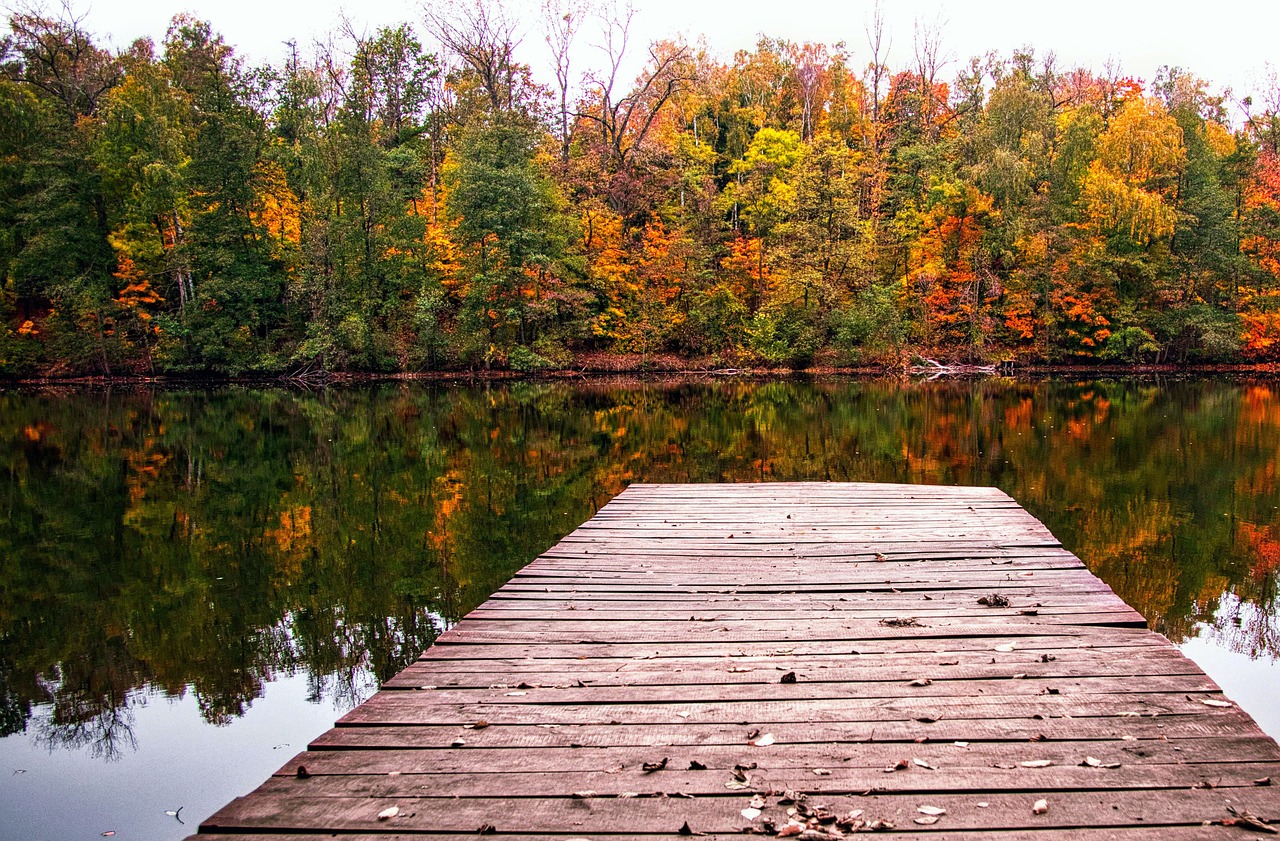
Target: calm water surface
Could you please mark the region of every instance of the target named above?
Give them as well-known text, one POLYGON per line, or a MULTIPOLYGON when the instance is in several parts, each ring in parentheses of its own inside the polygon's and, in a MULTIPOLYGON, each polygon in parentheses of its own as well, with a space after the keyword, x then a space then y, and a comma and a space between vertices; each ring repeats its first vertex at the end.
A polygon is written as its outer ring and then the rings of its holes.
POLYGON ((0 840, 91 839, 113 830, 118 841, 181 839, 228 799, 248 791, 430 644, 442 627, 465 613, 630 482, 849 480, 998 485, 1022 503, 1158 629, 1179 644, 1273 735, 1280 736, 1280 613, 1276 598, 1280 558, 1280 384, 1272 381, 882 382, 839 381, 532 384, 468 387, 393 385, 303 393, 281 390, 0 392, 0 840))

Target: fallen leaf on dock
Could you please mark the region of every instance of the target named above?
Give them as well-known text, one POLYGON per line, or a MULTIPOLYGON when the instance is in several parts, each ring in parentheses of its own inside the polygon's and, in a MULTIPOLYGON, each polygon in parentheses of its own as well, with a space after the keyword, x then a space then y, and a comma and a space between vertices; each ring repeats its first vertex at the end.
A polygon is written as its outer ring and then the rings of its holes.
POLYGON ((933 681, 927 678, 919 678, 910 682, 908 685, 915 687, 922 687, 931 685, 933 681))
POLYGON ((881 770, 886 773, 891 773, 900 770, 908 770, 910 766, 909 762, 904 758, 896 763, 881 770))
POLYGON ((1039 815, 1048 812, 1049 807, 1047 799, 1040 799, 1033 804, 1032 809, 1033 814, 1039 815))
POLYGON ((927 805, 918 807, 917 811, 922 814, 927 816, 938 817, 947 814, 946 808, 927 805))
POLYGON ((1109 763, 1104 763, 1103 761, 1091 756, 1085 758, 1080 764, 1082 766, 1100 768, 1116 768, 1120 767, 1120 763, 1113 762, 1109 763))
POLYGON ((748 742, 751 746, 763 747, 771 745, 775 743, 775 737, 770 733, 766 733, 748 742))
POLYGON ((924 816, 913 819, 916 824, 925 825, 930 825, 935 824, 939 821, 939 817, 935 816, 924 816))
POLYGON ((696 770, 698 771, 707 770, 707 766, 704 764, 696 760, 691 760, 688 767, 688 770, 696 770))
POLYGON ((793 684, 797 682, 796 673, 792 671, 782 675, 780 679, 780 683, 787 684, 793 684))
POLYGON ((1011 643, 994 646, 994 650, 998 652, 1007 653, 1011 652, 1015 650, 1015 645, 1011 643))
POLYGON ((379 812, 376 819, 380 821, 385 821, 397 816, 401 812, 398 806, 391 806, 379 812))
POLYGON ((1225 701, 1213 699, 1202 699, 1201 703, 1207 706, 1222 708, 1227 708, 1234 707, 1232 703, 1225 701))
POLYGON ((1041 759, 1037 760, 1021 761, 1021 766, 1029 768, 1036 768, 1047 767, 1053 764, 1051 760, 1045 759, 1041 759))
POLYGON ((644 773, 649 774, 664 769, 667 765, 670 757, 665 757, 657 762, 642 763, 642 769, 644 773))
POLYGON ((1264 832, 1270 834, 1280 834, 1280 831, 1264 822, 1258 817, 1246 812, 1238 815, 1232 818, 1222 819, 1222 826, 1234 826, 1250 830, 1264 832))
POLYGON ((594 790, 585 790, 583 791, 577 791, 572 793, 571 797, 578 799, 588 799, 595 798, 598 793, 594 790))
POLYGON ((920 758, 913 758, 912 761, 917 766, 930 770, 937 770, 937 767, 920 758))
POLYGON ((815 775, 820 776, 830 776, 832 772, 828 769, 822 768, 816 768, 811 770, 815 775))
POLYGON ((743 808, 741 812, 742 817, 748 820, 755 820, 763 812, 759 809, 755 808, 743 808))

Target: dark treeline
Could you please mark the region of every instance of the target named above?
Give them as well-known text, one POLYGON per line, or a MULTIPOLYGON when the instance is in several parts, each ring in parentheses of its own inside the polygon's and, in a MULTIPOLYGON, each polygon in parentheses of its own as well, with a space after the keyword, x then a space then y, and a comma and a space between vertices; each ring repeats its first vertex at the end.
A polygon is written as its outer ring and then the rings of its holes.
POLYGON ((518 26, 499 5, 461 2, 410 24, 360 33, 348 26, 325 46, 291 50, 281 65, 248 67, 207 23, 178 16, 160 45, 143 39, 120 51, 106 48, 71 17, 13 12, 0 54, 0 375, 374 371, 503 366, 524 370, 566 365, 581 353, 676 354, 705 361, 895 363, 912 352, 968 360, 1270 361, 1280 354, 1280 87, 1230 101, 1190 73, 1168 67, 1147 83, 1115 73, 1061 68, 1029 51, 948 63, 939 31, 918 29, 908 67, 888 67, 878 20, 863 48, 767 40, 724 61, 683 42, 652 43, 636 79, 629 12, 587 11, 568 0, 550 0, 541 31, 553 60, 546 79, 515 59, 518 26), (576 64, 586 32, 603 46, 597 68, 583 74, 576 64))

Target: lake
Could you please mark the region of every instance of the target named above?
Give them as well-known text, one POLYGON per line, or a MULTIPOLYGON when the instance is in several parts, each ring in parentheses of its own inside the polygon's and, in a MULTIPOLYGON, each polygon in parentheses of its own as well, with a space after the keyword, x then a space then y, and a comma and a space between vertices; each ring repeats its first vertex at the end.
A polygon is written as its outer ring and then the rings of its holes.
POLYGON ((1273 736, 1280 736, 1280 608, 1276 597, 1280 557, 1280 381, 1219 379, 1017 381, 728 380, 521 382, 468 386, 397 383, 308 391, 230 386, 208 389, 8 390, 0 399, 0 839, 181 839, 224 802, 251 789, 431 644, 436 635, 631 482, 843 480, 996 485, 1012 495, 1133 606, 1215 678, 1273 736))

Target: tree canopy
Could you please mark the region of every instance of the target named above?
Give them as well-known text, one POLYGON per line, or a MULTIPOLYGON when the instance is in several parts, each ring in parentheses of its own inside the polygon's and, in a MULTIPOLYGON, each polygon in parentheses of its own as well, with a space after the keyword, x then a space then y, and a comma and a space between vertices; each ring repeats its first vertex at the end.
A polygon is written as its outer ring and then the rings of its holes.
POLYGON ((12 12, 0 59, 0 374, 281 373, 306 369, 388 372, 502 366, 525 370, 568 364, 581 353, 656 353, 781 365, 895 363, 911 352, 966 360, 1269 361, 1280 358, 1280 86, 1232 101, 1187 70, 1165 67, 1152 81, 1058 65, 1027 50, 947 65, 935 30, 918 31, 910 67, 887 67, 877 23, 865 48, 767 39, 727 60, 679 40, 649 44, 642 71, 628 83, 623 70, 639 52, 626 12, 589 13, 569 0, 548 0, 542 28, 556 61, 545 76, 518 60, 520 25, 500 5, 462 1, 433 8, 423 21, 361 32, 348 25, 309 54, 293 47, 279 65, 249 67, 207 22, 178 15, 163 41, 108 50, 73 17, 12 12), (575 76, 576 38, 597 27, 603 64, 575 76))

